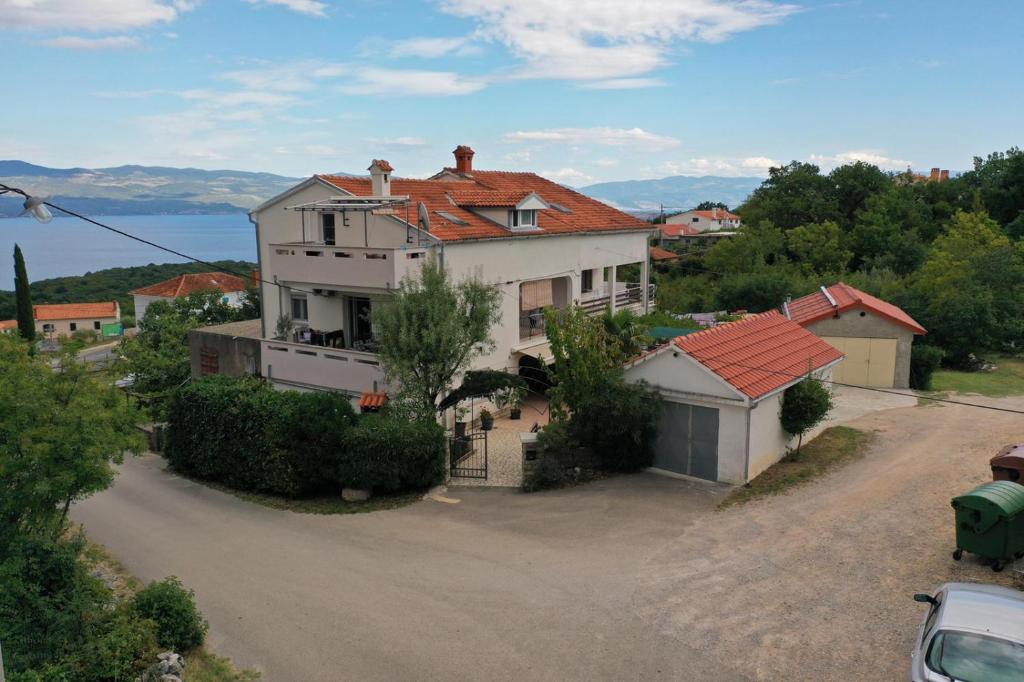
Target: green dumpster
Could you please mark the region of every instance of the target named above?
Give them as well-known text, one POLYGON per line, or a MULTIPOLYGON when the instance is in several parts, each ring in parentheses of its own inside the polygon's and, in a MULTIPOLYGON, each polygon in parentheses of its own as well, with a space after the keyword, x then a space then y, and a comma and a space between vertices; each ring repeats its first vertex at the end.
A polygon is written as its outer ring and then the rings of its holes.
POLYGON ((999 572, 1010 559, 1024 557, 1024 486, 1007 481, 997 481, 982 485, 963 495, 953 498, 951 504, 955 511, 957 548, 953 555, 954 560, 959 560, 965 551, 993 561, 992 569, 999 572))

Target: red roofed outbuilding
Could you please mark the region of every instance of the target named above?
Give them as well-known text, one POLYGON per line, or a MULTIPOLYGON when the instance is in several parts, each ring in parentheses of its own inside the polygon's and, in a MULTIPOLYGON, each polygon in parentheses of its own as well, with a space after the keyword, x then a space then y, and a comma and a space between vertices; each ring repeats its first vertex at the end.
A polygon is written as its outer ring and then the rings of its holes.
POLYGON ((736 484, 744 484, 784 456, 793 439, 780 427, 779 410, 784 390, 810 376, 829 379, 833 367, 843 359, 843 353, 775 310, 683 336, 632 362, 626 369, 627 381, 648 381, 662 396, 662 412, 655 448, 654 468, 671 473, 736 484))
POLYGON ((827 342, 843 351, 847 358, 833 373, 837 382, 861 386, 888 388, 908 388, 909 382, 911 349, 914 336, 927 334, 925 328, 899 307, 846 284, 840 282, 782 305, 784 314, 827 342))
POLYGON ((88 331, 100 333, 105 325, 120 323, 120 308, 117 300, 108 302, 53 304, 41 304, 33 306, 33 313, 37 332, 47 337, 69 336, 77 331, 88 331))
POLYGON ((239 306, 242 293, 244 293, 249 283, 245 278, 230 274, 217 272, 183 274, 165 281, 131 291, 134 298, 136 319, 141 320, 144 316, 148 305, 157 300, 171 301, 194 293, 215 291, 223 294, 224 302, 233 306, 239 306))

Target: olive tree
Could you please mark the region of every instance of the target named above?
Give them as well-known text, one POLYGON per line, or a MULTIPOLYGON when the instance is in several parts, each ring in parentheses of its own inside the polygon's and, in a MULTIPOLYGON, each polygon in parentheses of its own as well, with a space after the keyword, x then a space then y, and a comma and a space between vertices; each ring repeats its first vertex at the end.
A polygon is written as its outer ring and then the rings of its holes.
POLYGON ((469 366, 472 360, 495 347, 490 335, 491 328, 500 318, 499 301, 501 294, 497 288, 472 276, 455 283, 437 258, 430 257, 426 260, 418 277, 405 277, 392 300, 372 308, 372 319, 381 365, 388 379, 399 384, 399 401, 411 404, 418 413, 434 415, 444 410, 440 403, 451 387, 455 377, 469 366))
POLYGON ((804 434, 825 419, 834 406, 832 392, 819 380, 809 377, 788 388, 783 395, 780 417, 781 425, 786 432, 799 438, 795 453, 799 453, 804 434))

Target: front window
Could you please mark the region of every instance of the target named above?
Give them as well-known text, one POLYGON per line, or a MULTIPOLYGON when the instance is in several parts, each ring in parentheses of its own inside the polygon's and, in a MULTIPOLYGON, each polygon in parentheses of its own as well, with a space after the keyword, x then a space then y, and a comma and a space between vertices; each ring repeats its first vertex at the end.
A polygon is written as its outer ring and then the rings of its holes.
POLYGON ((101 330, 102 325, 100 321, 94 321, 94 330, 98 331, 101 330))
POLYGON ((926 661, 928 668, 932 671, 962 682, 1011 682, 1020 680, 1020 674, 1024 667, 1024 645, 1007 640, 979 634, 945 630, 937 633, 931 643, 926 661))
POLYGON ((593 270, 582 270, 581 287, 581 291, 585 293, 593 291, 593 270))
POLYGON ((331 213, 321 213, 322 225, 322 234, 324 245, 335 245, 336 241, 335 214, 331 213))
POLYGON ((72 321, 69 325, 70 331, 74 332, 75 331, 77 330, 77 323, 73 322, 72 321))
POLYGON ((510 212, 510 220, 512 228, 532 228, 537 226, 537 212, 534 208, 529 210, 514 210, 510 212))
POLYGON ((300 321, 308 321, 308 306, 306 296, 292 296, 291 301, 291 310, 293 320, 300 321))

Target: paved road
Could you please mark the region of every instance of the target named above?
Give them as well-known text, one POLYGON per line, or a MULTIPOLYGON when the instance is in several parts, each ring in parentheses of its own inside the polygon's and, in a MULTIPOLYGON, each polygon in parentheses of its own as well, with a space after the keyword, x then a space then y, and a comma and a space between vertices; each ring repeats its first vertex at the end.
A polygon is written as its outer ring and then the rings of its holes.
POLYGON ((268 681, 451 679, 455 680, 746 679, 726 664, 643 621, 632 607, 637 576, 652 549, 684 532, 690 521, 712 508, 723 488, 645 475, 618 478, 577 489, 529 496, 495 490, 458 490, 459 504, 427 501, 399 510, 364 515, 314 516, 265 509, 169 474, 158 457, 149 455, 125 463, 114 487, 75 507, 74 519, 144 581, 175 574, 196 590, 200 607, 211 621, 211 647, 242 665, 260 668, 268 681))
MULTIPOLYGON (((852 425, 877 432, 877 441, 867 456, 826 478, 784 495, 719 512, 712 510, 725 488, 641 474, 615 478, 570 490, 527 495, 491 490, 452 490, 459 504, 426 501, 400 510, 344 517, 300 515, 262 508, 171 475, 154 455, 127 462, 114 487, 75 507, 73 517, 146 581, 174 573, 194 588, 211 624, 212 648, 242 664, 261 668, 269 681, 422 679, 487 680, 891 680, 904 678, 914 629, 923 614, 910 595, 949 580, 1013 582, 1010 571, 996 575, 973 560, 951 561, 953 529, 949 498, 988 478, 987 460, 1003 443, 1024 441, 1024 421, 1019 415, 948 406, 895 408, 860 418, 852 425)), ((973 397, 975 401, 1024 408, 1024 398, 996 400, 973 397)))

